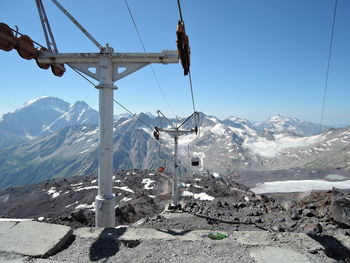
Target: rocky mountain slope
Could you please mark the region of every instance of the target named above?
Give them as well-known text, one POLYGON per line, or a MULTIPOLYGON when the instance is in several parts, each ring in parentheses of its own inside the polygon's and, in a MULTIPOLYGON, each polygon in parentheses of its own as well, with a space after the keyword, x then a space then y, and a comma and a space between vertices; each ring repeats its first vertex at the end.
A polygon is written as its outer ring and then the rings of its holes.
MULTIPOLYGON (((200 135, 191 134, 180 136, 179 143, 179 155, 182 172, 191 172, 190 157, 199 156, 201 164, 199 170, 203 172, 210 171, 226 175, 232 174, 241 175, 247 178, 253 173, 252 181, 261 174, 285 173, 279 171, 290 171, 290 180, 301 175, 298 171, 305 171, 303 179, 307 179, 310 171, 317 171, 316 174, 335 171, 339 174, 348 173, 350 166, 350 128, 332 129, 323 133, 309 136, 299 136, 296 132, 308 134, 315 132, 317 126, 289 118, 279 116, 271 118, 265 125, 252 123, 247 120, 235 117, 222 120, 200 113, 200 135), (272 122, 273 126, 270 131, 268 127, 272 122)), ((96 113, 83 102, 70 105, 55 98, 43 98, 27 104, 14 113, 4 117, 0 124, 4 126, 9 118, 14 118, 20 113, 20 117, 29 110, 39 111, 43 107, 51 114, 48 121, 40 119, 40 129, 36 130, 24 122, 22 127, 12 132, 12 136, 23 136, 25 129, 30 130, 30 138, 21 143, 6 147, 0 147, 0 188, 39 182, 52 178, 59 178, 92 173, 97 171, 98 127, 94 125, 96 113)), ((165 119, 142 113, 137 116, 124 115, 116 116, 114 126, 114 170, 138 168, 153 170, 165 165, 168 171, 172 171, 172 162, 173 140, 168 134, 161 133, 160 138, 161 145, 159 154, 159 143, 154 139, 152 127, 156 126, 166 128, 169 124, 165 119)), ((192 119, 184 128, 193 128, 195 124, 192 119)), ((0 134, 9 134, 11 129, 0 129, 0 134)))
MULTIPOLYGON (((183 208, 183 216, 166 217, 162 212, 171 201, 171 177, 167 174, 161 174, 143 170, 128 170, 115 173, 113 179, 113 187, 116 198, 116 208, 115 212, 117 225, 131 225, 144 228, 196 230, 201 229, 226 230, 266 230, 274 232, 305 232, 309 234, 332 234, 336 233, 349 234, 350 221, 344 216, 350 208, 350 198, 346 196, 346 192, 328 191, 303 193, 291 195, 276 199, 254 193, 244 186, 230 179, 224 179, 211 174, 205 176, 198 174, 182 177, 180 191, 183 208)), ((40 221, 70 225, 71 227, 94 226, 94 201, 97 194, 97 179, 95 175, 65 179, 57 179, 34 185, 8 188, 0 191, 0 217, 19 218, 29 218, 40 221)))

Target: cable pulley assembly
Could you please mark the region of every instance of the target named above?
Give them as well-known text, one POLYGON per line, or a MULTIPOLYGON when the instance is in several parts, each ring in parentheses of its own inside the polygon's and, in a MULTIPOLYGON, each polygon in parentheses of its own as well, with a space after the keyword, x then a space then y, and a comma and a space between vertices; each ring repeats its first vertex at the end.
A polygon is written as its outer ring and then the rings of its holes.
POLYGON ((179 20, 176 31, 177 39, 176 43, 177 43, 178 54, 180 58, 181 63, 183 67, 185 76, 188 75, 190 68, 190 53, 189 39, 187 33, 186 35, 185 25, 183 21, 179 20))
POLYGON ((32 40, 29 36, 25 35, 21 35, 17 40, 16 46, 15 47, 19 55, 23 58, 29 60, 33 59, 38 57, 38 52, 36 48, 35 49, 34 44, 32 40))
POLYGON ((35 59, 38 67, 45 70, 51 67, 51 70, 55 76, 62 77, 66 70, 63 64, 58 64, 53 61, 50 63, 40 63, 38 59, 42 53, 52 52, 51 51, 32 40, 29 36, 19 33, 17 29, 16 31, 12 29, 5 23, 0 23, 0 49, 8 52, 12 50, 12 49, 16 49, 18 54, 24 59, 29 60, 35 59), (40 47, 40 49, 35 47, 34 43, 40 47), (16 37, 18 33, 21 37, 16 37), (13 35, 15 31, 16 35, 13 35))
POLYGON ((185 76, 189 74, 190 68, 190 48, 188 35, 186 34, 185 25, 183 20, 181 7, 180 2, 180 0, 177 0, 180 18, 178 22, 176 33, 177 37, 177 39, 176 44, 177 42, 178 55, 179 57, 184 70, 184 74, 185 76))
POLYGON ((62 75, 64 74, 66 70, 64 66, 64 64, 52 64, 51 66, 51 70, 54 75, 58 77, 64 76, 62 75))
MULTIPOLYGON (((37 64, 39 68, 47 70, 49 67, 50 69, 51 64, 49 63, 40 63, 36 57, 35 59, 37 64)), ((44 52, 48 52, 48 49, 43 47, 38 50, 39 54, 43 53, 44 52)))
POLYGON ((5 51, 10 51, 15 47, 16 39, 11 28, 7 25, 4 23, 0 23, 0 49, 4 50, 5 51))

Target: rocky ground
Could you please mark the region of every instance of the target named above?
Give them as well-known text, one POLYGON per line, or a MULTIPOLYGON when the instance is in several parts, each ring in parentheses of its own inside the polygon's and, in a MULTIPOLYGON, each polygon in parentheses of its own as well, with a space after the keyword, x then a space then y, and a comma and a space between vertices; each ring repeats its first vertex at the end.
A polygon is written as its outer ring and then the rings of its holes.
MULTIPOLYGON (((190 220, 176 218, 166 219, 161 213, 170 202, 171 194, 171 181, 169 175, 137 170, 115 172, 113 179, 114 183, 114 190, 117 202, 116 213, 117 225, 129 225, 133 224, 139 227, 156 228, 172 228, 196 230, 201 229, 248 230, 265 230, 279 232, 303 232, 313 234, 350 234, 350 223, 345 215, 349 214, 349 199, 344 191, 339 192, 335 190, 331 191, 300 193, 261 195, 255 194, 246 187, 228 178, 224 179, 201 175, 189 176, 182 178, 182 213, 193 215, 190 220)), ((81 177, 74 177, 69 179, 55 180, 35 185, 11 188, 0 191, 0 217, 17 218, 32 218, 39 221, 69 225, 74 228, 94 225, 94 199, 97 193, 97 179, 95 175, 81 177)))
MULTIPOLYGON (((253 193, 246 187, 229 178, 216 177, 212 175, 199 175, 183 177, 181 185, 181 200, 182 210, 171 213, 165 211, 171 201, 171 180, 170 175, 157 173, 149 171, 129 170, 115 173, 113 177, 117 205, 115 210, 117 225, 125 225, 136 228, 156 229, 164 231, 180 230, 173 235, 199 230, 224 231, 235 237, 235 232, 248 231, 258 231, 285 236, 287 241, 288 233, 305 233, 314 239, 329 245, 324 246, 332 249, 326 253, 335 253, 331 258, 338 260, 334 262, 350 262, 350 252, 346 249, 335 250, 338 243, 332 242, 334 235, 350 236, 350 196, 347 190, 339 190, 284 194, 280 193, 261 195, 253 193)), ((94 200, 97 193, 97 179, 95 175, 50 181, 41 184, 4 189, 0 191, 0 217, 11 218, 29 218, 39 221, 67 225, 75 229, 82 227, 90 227, 94 225, 94 200)), ((156 248, 168 250, 177 255, 183 248, 183 242, 175 240, 169 243, 161 245, 161 241, 154 242, 150 241, 144 242, 134 250, 142 250, 142 246, 150 246, 156 248)), ((77 236, 74 242, 59 254, 59 260, 65 259, 76 245, 83 246, 84 242, 94 242, 77 236)), ((213 251, 214 255, 223 253, 222 247, 203 241, 188 243, 194 246, 194 251, 200 251, 202 246, 209 246, 213 251)), ((126 253, 132 262, 131 252, 123 243, 118 244, 118 255, 126 253)), ((311 247, 302 253, 318 254, 318 251, 311 247)), ((140 260, 144 262, 151 262, 155 259, 151 257, 140 260)), ((231 256, 227 255, 228 263, 231 256)), ((146 256, 140 252, 140 257, 146 256)), ((293 241, 289 239, 286 244, 293 241)))

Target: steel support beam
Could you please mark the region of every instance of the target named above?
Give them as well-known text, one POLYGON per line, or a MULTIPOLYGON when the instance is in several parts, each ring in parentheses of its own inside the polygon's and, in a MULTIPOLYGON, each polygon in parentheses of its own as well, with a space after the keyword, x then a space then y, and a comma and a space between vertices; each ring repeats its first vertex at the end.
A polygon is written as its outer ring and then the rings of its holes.
POLYGON ((38 63, 48 63, 67 64, 100 82, 96 87, 99 91, 99 108, 100 126, 99 149, 98 186, 98 194, 95 199, 95 206, 96 212, 95 217, 96 223, 96 227, 115 227, 115 196, 113 193, 113 114, 113 93, 116 88, 114 82, 152 63, 178 63, 178 56, 177 51, 163 51, 160 53, 114 53, 113 48, 106 45, 101 53, 57 53, 45 52, 40 55, 38 59, 38 63))
POLYGON ((98 194, 95 199, 95 206, 96 210, 95 217, 96 227, 115 227, 115 196, 113 193, 113 183, 112 179, 113 169, 113 97, 114 88, 112 77, 113 66, 110 58, 108 57, 104 56, 100 58, 99 68, 100 76, 100 80, 99 85, 95 87, 99 90, 99 120, 100 126, 99 149, 98 186, 99 184, 98 194))

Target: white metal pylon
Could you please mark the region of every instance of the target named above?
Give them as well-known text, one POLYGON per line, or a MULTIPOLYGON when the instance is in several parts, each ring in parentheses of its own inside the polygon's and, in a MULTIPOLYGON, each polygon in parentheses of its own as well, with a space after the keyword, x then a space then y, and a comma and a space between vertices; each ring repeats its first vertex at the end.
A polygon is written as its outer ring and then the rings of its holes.
POLYGON ((96 217, 95 215, 96 227, 115 227, 115 196, 113 193, 113 183, 112 179, 113 165, 113 92, 116 88, 114 82, 152 63, 178 63, 178 51, 163 51, 160 53, 114 53, 114 50, 107 44, 100 53, 58 53, 44 52, 38 58, 38 62, 43 63, 48 63, 67 64, 85 74, 100 82, 96 87, 99 91, 100 138, 99 153, 98 184, 98 194, 95 199, 96 217))
POLYGON ((172 206, 176 209, 177 209, 179 202, 179 192, 180 178, 178 160, 178 140, 180 135, 182 135, 192 133, 196 133, 197 135, 198 130, 197 123, 195 129, 187 130, 180 130, 181 127, 193 116, 198 114, 199 113, 195 112, 178 126, 174 125, 171 121, 166 118, 163 113, 161 113, 158 109, 158 114, 161 114, 173 127, 173 129, 162 129, 158 127, 155 127, 155 130, 158 135, 156 138, 158 141, 159 137, 159 132, 164 132, 170 134, 174 139, 174 170, 173 174, 172 195, 172 206))

